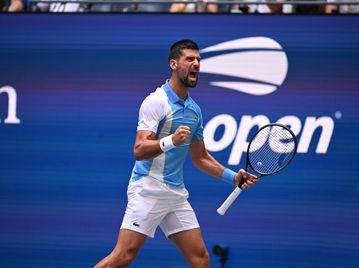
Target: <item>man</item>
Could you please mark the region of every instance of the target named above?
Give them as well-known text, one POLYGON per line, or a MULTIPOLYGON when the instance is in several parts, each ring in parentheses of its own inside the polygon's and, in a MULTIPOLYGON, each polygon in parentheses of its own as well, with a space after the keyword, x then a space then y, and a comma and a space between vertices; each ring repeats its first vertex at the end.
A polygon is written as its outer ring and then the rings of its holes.
MULTIPOLYGON (((7 1, 0 1, 0 5, 1 7, 1 2, 8 2, 9 4, 8 8, 7 6, 7 11, 10 12, 21 12, 25 11, 25 7, 26 1, 22 0, 11 0, 7 1)), ((6 11, 6 5, 3 10, 4 11, 6 11)))
POLYGON ((190 40, 180 40, 172 45, 170 50, 169 63, 172 72, 169 80, 143 101, 139 113, 139 119, 134 149, 136 161, 128 187, 128 203, 124 218, 121 226, 117 244, 111 254, 98 263, 94 268, 115 268, 126 267, 133 261, 147 237, 153 237, 157 226, 159 225, 166 236, 173 242, 188 262, 190 267, 197 268, 209 268, 209 258, 195 214, 187 199, 188 193, 184 186, 183 179, 183 165, 186 155, 189 149, 192 161, 197 168, 210 175, 219 178, 233 185, 238 185, 243 178, 242 188, 245 189, 251 186, 257 181, 257 177, 242 170, 238 173, 225 168, 208 153, 203 142, 203 126, 201 110, 189 95, 189 88, 196 87, 200 68, 200 55, 198 45, 190 40))
POLYGON ((220 10, 218 4, 214 3, 210 4, 210 2, 216 2, 216 0, 198 0, 197 3, 193 3, 187 4, 185 0, 183 3, 173 3, 170 7, 169 12, 174 13, 184 13, 184 12, 188 13, 192 12, 205 13, 216 13, 220 10))
MULTIPOLYGON (((330 5, 330 4, 325 6, 325 13, 330 14, 334 13, 347 14, 352 14, 359 13, 359 4, 357 5, 330 5)), ((359 0, 327 0, 328 3, 339 2, 358 2, 359 0)))

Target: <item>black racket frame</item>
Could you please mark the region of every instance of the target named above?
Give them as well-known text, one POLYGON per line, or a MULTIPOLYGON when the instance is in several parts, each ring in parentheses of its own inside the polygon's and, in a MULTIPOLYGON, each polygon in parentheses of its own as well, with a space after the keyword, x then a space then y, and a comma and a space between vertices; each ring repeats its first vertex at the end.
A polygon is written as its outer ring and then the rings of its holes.
MULTIPOLYGON (((248 166, 254 171, 260 175, 260 177, 271 175, 277 173, 285 168, 291 163, 295 156, 297 152, 298 143, 295 135, 292 130, 288 127, 282 124, 276 123, 271 123, 263 126, 256 132, 250 141, 247 148, 246 161, 246 166, 245 170, 247 171, 248 170, 248 166), (249 150, 253 141, 260 132, 262 130, 265 128, 269 127, 273 127, 274 126, 278 126, 283 128, 290 132, 293 137, 294 145, 294 152, 291 158, 287 163, 287 164, 282 167, 274 172, 270 173, 266 173, 258 172, 252 165, 252 164, 249 159, 249 150)), ((240 185, 242 185, 243 181, 243 179, 241 183, 240 185)))

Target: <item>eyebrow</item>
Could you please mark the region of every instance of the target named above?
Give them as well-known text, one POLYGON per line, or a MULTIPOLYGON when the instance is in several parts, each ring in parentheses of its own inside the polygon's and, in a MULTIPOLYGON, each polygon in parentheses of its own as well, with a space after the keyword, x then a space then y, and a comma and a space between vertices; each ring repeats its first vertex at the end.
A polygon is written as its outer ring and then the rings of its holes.
POLYGON ((192 56, 190 55, 185 57, 189 59, 193 59, 196 58, 199 62, 201 59, 201 57, 200 56, 196 57, 198 56, 192 56))

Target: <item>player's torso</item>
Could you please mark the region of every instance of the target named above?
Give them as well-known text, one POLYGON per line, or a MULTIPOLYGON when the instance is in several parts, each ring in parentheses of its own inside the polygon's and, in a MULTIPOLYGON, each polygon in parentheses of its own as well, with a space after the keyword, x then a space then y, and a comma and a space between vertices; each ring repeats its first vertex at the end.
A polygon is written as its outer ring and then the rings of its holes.
POLYGON ((186 100, 179 99, 171 89, 166 84, 152 93, 151 98, 156 100, 156 107, 158 110, 158 105, 161 106, 161 114, 156 133, 156 139, 160 139, 174 133, 178 127, 184 125, 189 127, 191 132, 189 139, 184 143, 150 160, 141 161, 137 161, 134 168, 132 178, 136 179, 145 176, 149 176, 160 181, 166 182, 168 184, 175 187, 184 187, 183 178, 183 165, 188 152, 189 146, 192 138, 195 134, 201 123, 201 116, 199 108, 189 96, 186 100))

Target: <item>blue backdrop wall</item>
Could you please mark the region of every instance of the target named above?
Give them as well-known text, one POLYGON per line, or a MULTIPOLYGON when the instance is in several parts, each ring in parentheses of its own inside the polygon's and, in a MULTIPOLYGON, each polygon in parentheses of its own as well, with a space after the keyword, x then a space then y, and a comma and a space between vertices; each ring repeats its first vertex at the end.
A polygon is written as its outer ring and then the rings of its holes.
MULTIPOLYGON (((132 153, 139 107, 143 98, 169 78, 168 47, 178 39, 191 38, 197 41, 202 50, 202 72, 198 86, 190 93, 202 108, 205 124, 206 144, 214 156, 222 163, 235 170, 244 166, 243 150, 250 129, 270 121, 288 124, 296 132, 299 142, 299 152, 293 164, 280 174, 266 179, 242 195, 224 217, 218 215, 215 210, 233 189, 196 170, 188 160, 185 167, 185 181, 190 194, 190 201, 197 213, 212 260, 212 267, 220 267, 218 259, 210 252, 214 244, 224 244, 230 247, 228 267, 359 267, 359 181, 357 169, 358 162, 359 100, 358 88, 359 80, 359 16, 317 16, 151 15, 68 15, 0 14, 0 165, 0 266, 6 268, 91 267, 111 250, 115 243, 126 204, 126 187, 134 161, 132 153)), ((186 267, 185 261, 159 230, 154 239, 148 239, 132 267, 186 267)))

